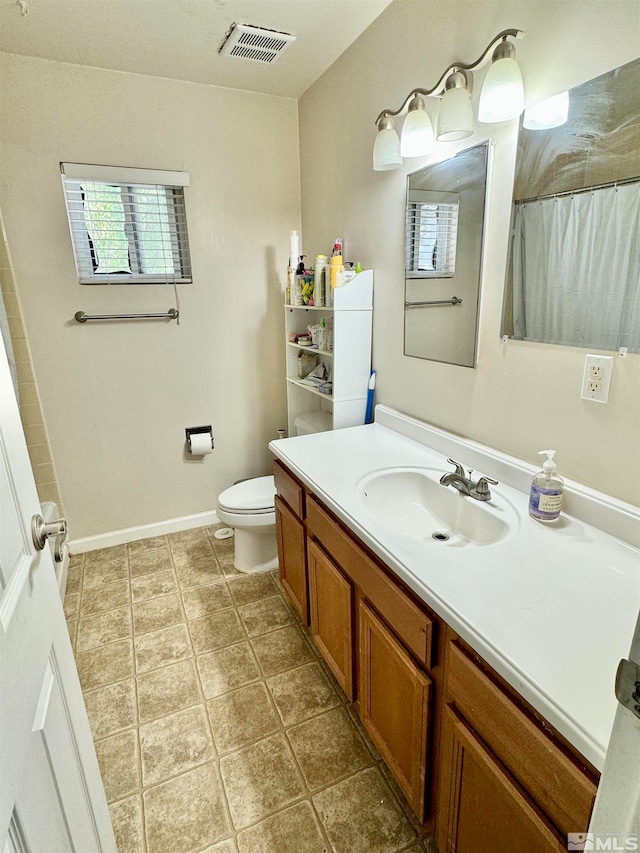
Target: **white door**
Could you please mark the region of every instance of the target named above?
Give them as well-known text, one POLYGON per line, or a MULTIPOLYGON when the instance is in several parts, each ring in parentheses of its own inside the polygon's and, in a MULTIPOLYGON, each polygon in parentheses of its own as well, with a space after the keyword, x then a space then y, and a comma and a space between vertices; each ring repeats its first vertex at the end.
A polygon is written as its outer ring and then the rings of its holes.
POLYGON ((31 521, 40 509, 5 352, 0 337, 0 849, 5 853, 92 853, 96 851, 117 851, 90 729, 55 576, 54 566, 49 547, 37 551, 32 540, 31 521))
POLYGON ((584 850, 640 850, 640 618, 639 614, 628 660, 621 662, 616 681, 616 694, 619 700, 589 830, 591 834, 586 840, 584 850))

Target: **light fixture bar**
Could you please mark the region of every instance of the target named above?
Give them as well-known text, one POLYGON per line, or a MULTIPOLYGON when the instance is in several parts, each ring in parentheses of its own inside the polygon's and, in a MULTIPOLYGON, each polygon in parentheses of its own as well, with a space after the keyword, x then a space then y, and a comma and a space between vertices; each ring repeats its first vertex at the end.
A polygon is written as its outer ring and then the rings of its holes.
MULTIPOLYGON (((381 112, 376 119, 375 124, 379 127, 379 122, 386 117, 393 117, 401 115, 407 108, 410 101, 416 95, 427 97, 440 97, 444 94, 446 81, 451 74, 458 71, 469 72, 484 65, 498 44, 508 38, 520 39, 524 38, 525 32, 518 29, 506 29, 493 38, 478 60, 469 64, 456 62, 449 66, 432 89, 415 88, 411 91, 397 110, 386 109, 381 112)), ((471 94, 472 75, 467 74, 467 89, 471 94)))

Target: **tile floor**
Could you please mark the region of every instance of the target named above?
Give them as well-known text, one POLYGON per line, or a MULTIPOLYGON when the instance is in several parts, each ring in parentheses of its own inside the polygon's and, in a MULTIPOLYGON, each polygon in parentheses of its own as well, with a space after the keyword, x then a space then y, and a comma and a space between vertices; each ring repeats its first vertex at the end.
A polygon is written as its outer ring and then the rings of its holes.
POLYGON ((65 609, 120 853, 421 853, 432 849, 340 688, 336 685, 284 595, 275 574, 242 575, 233 568, 233 540, 216 540, 213 526, 140 541, 72 557, 65 601, 65 609))

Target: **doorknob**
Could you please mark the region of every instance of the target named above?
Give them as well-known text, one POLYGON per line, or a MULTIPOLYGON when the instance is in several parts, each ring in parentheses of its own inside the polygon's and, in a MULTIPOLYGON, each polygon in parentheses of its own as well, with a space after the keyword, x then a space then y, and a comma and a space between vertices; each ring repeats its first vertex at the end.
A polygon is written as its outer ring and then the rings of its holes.
POLYGON ((46 523, 41 515, 37 514, 32 517, 32 537, 35 548, 39 551, 44 549, 46 542, 49 538, 55 537, 54 556, 56 562, 62 562, 63 558, 63 551, 62 546, 66 538, 68 530, 66 519, 62 518, 46 523))

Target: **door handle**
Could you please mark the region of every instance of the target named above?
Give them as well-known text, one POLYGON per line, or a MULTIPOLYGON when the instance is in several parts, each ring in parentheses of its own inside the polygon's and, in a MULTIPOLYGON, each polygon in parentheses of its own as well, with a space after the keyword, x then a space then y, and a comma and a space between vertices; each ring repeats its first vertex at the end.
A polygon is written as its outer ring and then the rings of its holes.
POLYGON ((63 544, 67 536, 68 530, 66 519, 62 518, 49 522, 45 522, 43 518, 39 513, 32 517, 31 527, 33 544, 38 551, 43 550, 48 539, 55 537, 54 552, 54 558, 56 562, 62 562, 63 558, 63 544))
POLYGON ((640 666, 632 661, 621 659, 616 676, 615 690, 617 699, 622 705, 630 710, 640 719, 640 666))

